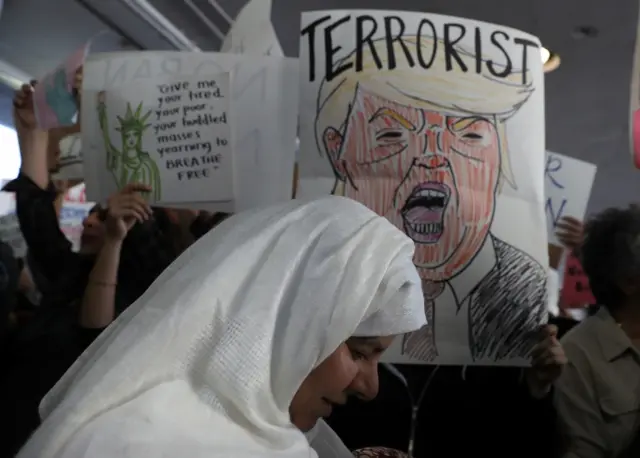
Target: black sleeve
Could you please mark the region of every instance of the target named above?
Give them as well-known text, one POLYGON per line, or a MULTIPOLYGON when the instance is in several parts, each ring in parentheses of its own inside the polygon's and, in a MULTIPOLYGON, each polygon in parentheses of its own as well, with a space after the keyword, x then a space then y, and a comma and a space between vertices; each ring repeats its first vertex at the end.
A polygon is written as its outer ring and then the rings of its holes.
POLYGON ((58 279, 59 275, 74 269, 78 255, 72 251, 72 246, 60 228, 54 204, 58 193, 51 182, 47 189, 42 189, 26 176, 21 174, 17 179, 11 182, 10 190, 15 192, 17 211, 21 231, 28 246, 30 258, 34 260, 38 270, 50 281, 54 282, 58 279))
POLYGON ((107 328, 86 328, 77 326, 75 330, 77 339, 77 343, 79 347, 79 351, 82 352, 92 344, 92 342, 107 328))
POLYGON ((20 271, 20 262, 14 257, 12 248, 6 243, 0 241, 0 335, 2 335, 7 328, 10 313, 14 310, 17 298, 16 297, 18 286, 20 271))
POLYGON ((519 439, 521 444, 530 444, 531 451, 539 456, 544 456, 560 458, 565 454, 567 447, 566 436, 563 430, 553 402, 553 390, 542 399, 536 399, 531 396, 526 388, 527 387, 523 387, 522 398, 522 404, 527 414, 525 426, 517 430, 521 433, 519 439))

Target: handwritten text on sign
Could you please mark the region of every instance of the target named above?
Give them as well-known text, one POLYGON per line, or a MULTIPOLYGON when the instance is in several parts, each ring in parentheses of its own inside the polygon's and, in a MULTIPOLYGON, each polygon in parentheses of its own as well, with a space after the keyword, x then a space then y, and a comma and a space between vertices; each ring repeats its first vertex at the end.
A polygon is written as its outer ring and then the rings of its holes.
POLYGON ((217 75, 205 75, 157 82, 151 85, 133 85, 120 88, 112 93, 110 112, 114 114, 135 111, 129 107, 140 107, 134 112, 145 124, 141 141, 141 149, 148 154, 148 158, 157 166, 159 184, 155 187, 162 190, 160 201, 170 203, 206 201, 233 201, 233 169, 229 106, 230 83, 229 72, 217 75))
POLYGON ((226 111, 212 112, 217 108, 213 102, 224 98, 221 88, 215 80, 202 80, 192 84, 188 81, 159 85, 158 106, 155 113, 154 133, 158 141, 157 151, 161 158, 165 159, 166 170, 175 170, 178 180, 191 180, 211 177, 212 170, 219 170, 223 157, 221 150, 229 145, 228 132, 219 135, 216 126, 228 126, 228 116, 226 111))
POLYGON ((556 245, 560 244, 555 235, 556 225, 563 216, 571 216, 583 220, 596 172, 596 166, 592 164, 552 152, 547 152, 545 172, 545 206, 549 243, 556 245))

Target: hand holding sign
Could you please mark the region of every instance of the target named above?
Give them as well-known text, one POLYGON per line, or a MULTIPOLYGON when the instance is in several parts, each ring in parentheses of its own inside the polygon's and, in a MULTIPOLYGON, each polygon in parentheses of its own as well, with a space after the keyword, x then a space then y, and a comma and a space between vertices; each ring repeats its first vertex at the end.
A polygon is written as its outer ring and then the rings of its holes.
POLYGON ((567 249, 574 250, 581 246, 584 236, 584 230, 583 223, 574 217, 566 216, 560 219, 556 226, 556 235, 558 239, 567 249))
POLYGON ((145 192, 150 192, 151 188, 146 185, 134 183, 127 185, 110 199, 108 205, 108 211, 106 223, 108 237, 116 241, 122 241, 136 222, 143 222, 149 219, 152 214, 151 208, 140 193, 145 192))
POLYGON ((24 84, 20 89, 15 92, 13 104, 14 106, 14 121, 15 125, 18 130, 31 130, 35 128, 36 122, 33 106, 33 97, 35 80, 29 84, 24 84))

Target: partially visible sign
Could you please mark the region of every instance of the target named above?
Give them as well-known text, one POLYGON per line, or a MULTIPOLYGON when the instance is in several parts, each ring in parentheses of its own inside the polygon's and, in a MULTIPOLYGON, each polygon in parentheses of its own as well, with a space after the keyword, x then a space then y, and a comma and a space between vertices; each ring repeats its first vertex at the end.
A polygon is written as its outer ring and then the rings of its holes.
POLYGON ((570 308, 582 308, 597 303, 591 291, 588 278, 584 272, 580 260, 572 253, 567 256, 565 264, 565 270, 560 301, 561 308, 565 309, 570 308))
POLYGON ((60 149, 59 170, 53 177, 53 179, 60 180, 80 180, 84 178, 81 145, 81 137, 79 133, 69 135, 60 140, 60 149))
POLYGON ((580 219, 584 218, 591 190, 597 169, 595 165, 563 155, 547 151, 546 155, 545 178, 545 208, 547 223, 547 229, 549 244, 561 246, 555 234, 557 224, 563 216, 570 216, 580 219))
POLYGON ((95 204, 92 202, 86 202, 85 187, 84 183, 80 183, 67 191, 65 195, 63 204, 60 213, 59 224, 61 230, 72 244, 74 251, 78 251, 80 247, 84 219, 88 216, 90 210, 95 204))
POLYGON ((270 18, 271 16, 272 0, 252 0, 243 8, 234 22, 228 34, 225 38, 221 50, 224 53, 230 53, 284 57, 284 53, 276 34, 270 18))
POLYGON ((59 224, 61 230, 72 244, 73 248, 73 251, 79 251, 81 240, 83 229, 83 223, 94 203, 71 203, 65 202, 61 208, 59 224))
POLYGON ((89 49, 87 43, 77 50, 64 62, 57 68, 45 76, 36 87, 33 98, 34 104, 34 109, 38 126, 43 129, 49 129, 62 126, 69 126, 75 124, 77 111, 76 101, 73 94, 73 85, 76 71, 81 67, 89 49))
POLYGON ((636 43, 634 55, 631 80, 630 103, 630 126, 629 130, 630 136, 630 150, 632 160, 636 168, 640 168, 640 19, 636 35, 636 43))

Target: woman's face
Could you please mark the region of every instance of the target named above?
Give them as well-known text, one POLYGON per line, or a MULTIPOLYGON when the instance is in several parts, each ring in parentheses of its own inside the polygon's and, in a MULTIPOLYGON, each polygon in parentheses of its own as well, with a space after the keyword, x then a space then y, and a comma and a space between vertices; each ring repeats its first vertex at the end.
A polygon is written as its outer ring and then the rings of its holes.
POLYGON ((104 210, 97 206, 90 211, 90 212, 83 222, 83 230, 81 238, 80 252, 84 254, 94 254, 98 252, 102 246, 105 236, 106 230, 104 220, 105 217, 104 210))
POLYGON ((306 432, 313 428, 319 419, 330 415, 334 406, 345 404, 349 396, 356 396, 364 400, 372 400, 378 393, 378 373, 377 368, 380 356, 393 341, 394 335, 386 337, 352 337, 342 344, 326 359, 307 376, 296 393, 290 406, 290 414, 292 423, 302 431, 306 432))

